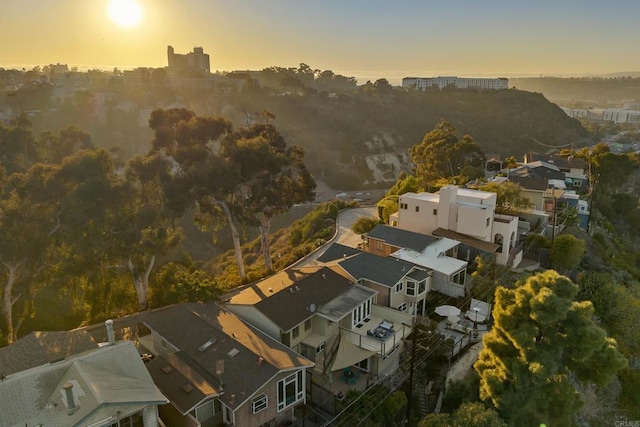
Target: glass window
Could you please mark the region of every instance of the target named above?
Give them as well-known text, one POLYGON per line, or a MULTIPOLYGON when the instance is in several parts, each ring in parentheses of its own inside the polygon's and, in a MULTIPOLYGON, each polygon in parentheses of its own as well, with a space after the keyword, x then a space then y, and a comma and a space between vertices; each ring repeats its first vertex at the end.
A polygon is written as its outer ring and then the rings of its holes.
POLYGON ((312 325, 312 321, 311 319, 307 319, 304 324, 304 328, 306 332, 307 331, 310 330, 312 325))
POLYGON ((412 281, 407 281, 407 283, 406 294, 410 296, 415 296, 416 294, 416 283, 412 281))
POLYGON ((293 339, 297 339, 299 336, 299 328, 297 325, 292 331, 292 337, 293 339))
POLYGON ((268 404, 268 400, 266 394, 263 394, 252 400, 251 404, 252 410, 254 414, 259 412, 267 408, 268 404))
POLYGON ((304 390, 303 371, 301 370, 291 375, 278 382, 278 390, 277 395, 278 399, 277 406, 279 412, 301 401, 304 397, 304 390))
POLYGON ((401 282, 397 284, 396 284, 395 288, 395 292, 397 293, 401 291, 402 291, 403 287, 403 283, 401 282))
POLYGON ((418 287, 418 294, 421 294, 425 292, 426 290, 426 280, 422 280, 424 281, 419 282, 418 287))
POLYGON ((352 327, 357 325, 370 316, 372 303, 371 298, 354 309, 352 313, 352 327))
POLYGON ((415 208, 415 212, 419 212, 420 208, 421 207, 417 206, 415 208))
POLYGON ((406 302, 404 302, 397 307, 398 310, 403 312, 406 311, 407 306, 406 302))

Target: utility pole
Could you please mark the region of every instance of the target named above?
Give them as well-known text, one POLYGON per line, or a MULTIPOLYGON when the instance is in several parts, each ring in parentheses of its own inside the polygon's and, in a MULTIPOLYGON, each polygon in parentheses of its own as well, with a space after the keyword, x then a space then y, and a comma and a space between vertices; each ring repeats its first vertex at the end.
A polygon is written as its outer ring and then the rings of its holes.
POLYGON ((416 340, 417 331, 415 326, 416 324, 414 317, 412 324, 413 326, 411 343, 412 342, 409 379, 409 388, 407 398, 406 424, 409 425, 411 417, 411 413, 413 394, 413 380, 417 345, 416 340))

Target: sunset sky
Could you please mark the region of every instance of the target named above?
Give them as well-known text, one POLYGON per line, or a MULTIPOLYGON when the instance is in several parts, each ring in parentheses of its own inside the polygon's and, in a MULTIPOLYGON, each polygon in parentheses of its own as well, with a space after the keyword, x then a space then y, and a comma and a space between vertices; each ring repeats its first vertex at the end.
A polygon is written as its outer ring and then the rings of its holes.
POLYGON ((288 0, 137 0, 142 12, 141 23, 127 21, 130 27, 120 26, 109 17, 109 3, 117 0, 0 0, 0 67, 44 65, 54 63, 104 68, 166 65, 166 47, 171 44, 177 53, 186 53, 199 45, 211 56, 211 70, 260 69, 271 66, 297 67, 302 62, 316 68, 365 79, 387 78, 393 83, 408 75, 426 76, 439 75, 514 77, 528 75, 580 75, 640 71, 640 0, 589 1, 585 0, 538 0, 534 1, 486 0, 431 1, 325 0, 320 1, 288 0))

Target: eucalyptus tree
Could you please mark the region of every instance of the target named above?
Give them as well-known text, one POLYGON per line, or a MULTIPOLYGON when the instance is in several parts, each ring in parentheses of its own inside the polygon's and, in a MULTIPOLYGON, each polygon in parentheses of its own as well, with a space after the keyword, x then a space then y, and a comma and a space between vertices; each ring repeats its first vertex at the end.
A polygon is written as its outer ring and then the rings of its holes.
POLYGON ((171 164, 172 179, 164 182, 164 187, 171 207, 176 213, 183 212, 189 207, 194 205, 197 209, 195 220, 200 227, 217 232, 224 220, 231 231, 236 261, 241 279, 245 280, 246 274, 242 257, 239 229, 236 220, 243 213, 242 204, 245 197, 238 185, 239 178, 231 163, 221 139, 232 131, 232 125, 227 119, 216 117, 201 117, 186 109, 160 109, 152 112, 149 124, 155 134, 150 155, 164 156, 165 161, 171 164))
POLYGON ((58 166, 37 164, 24 173, 14 173, 5 180, 0 180, 0 261, 2 268, 0 275, 2 282, 2 316, 4 323, 5 334, 9 343, 14 341, 24 317, 15 315, 14 309, 19 302, 23 308, 29 306, 34 292, 35 277, 46 264, 53 237, 60 227, 60 211, 59 199, 63 189, 55 178, 58 166))
POLYGON ((269 233, 272 219, 275 215, 288 212, 294 204, 314 200, 315 181, 304 164, 304 151, 296 146, 288 147, 283 137, 272 124, 256 124, 246 128, 241 128, 228 135, 223 144, 238 178, 238 188, 244 196, 242 203, 246 217, 252 217, 258 225, 260 231, 262 251, 266 269, 271 271, 273 267, 270 251, 269 233))

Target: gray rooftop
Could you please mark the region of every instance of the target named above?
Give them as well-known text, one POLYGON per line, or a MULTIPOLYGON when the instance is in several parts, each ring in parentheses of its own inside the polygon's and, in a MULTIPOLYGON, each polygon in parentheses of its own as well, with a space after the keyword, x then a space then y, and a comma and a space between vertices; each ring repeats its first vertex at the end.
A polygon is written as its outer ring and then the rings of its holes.
POLYGON ((332 261, 339 260, 350 257, 356 254, 362 253, 362 251, 358 249, 347 246, 337 243, 332 243, 321 256, 317 258, 318 261, 324 263, 328 263, 332 261))
POLYGON ((162 369, 162 362, 156 362, 150 365, 152 375, 167 396, 174 396, 177 407, 184 411, 196 399, 184 398, 179 400, 175 396, 185 394, 183 380, 187 380, 196 393, 211 396, 220 394, 220 379, 224 385, 224 394, 217 397, 233 410, 240 406, 278 373, 299 368, 310 367, 314 364, 282 344, 244 322, 231 313, 214 304, 181 304, 159 312, 157 316, 147 316, 144 323, 152 330, 181 351, 175 354, 177 359, 165 359, 181 374, 176 376, 176 382, 169 381, 162 369), (223 361, 224 369, 221 375, 215 374, 219 361, 223 361), (232 402, 231 395, 238 396, 232 402))
POLYGON ((384 241, 386 243, 399 248, 408 248, 421 253, 423 250, 434 242, 438 240, 438 238, 424 234, 409 231, 381 224, 377 224, 367 235, 369 237, 384 241))
POLYGON ((335 322, 339 322, 343 318, 351 313, 357 307, 377 294, 377 291, 358 285, 353 285, 348 291, 342 294, 328 303, 323 305, 319 308, 318 313, 335 322))
POLYGON ((383 257, 369 253, 363 252, 355 256, 350 257, 338 262, 340 266, 358 281, 364 279, 381 284, 388 287, 392 287, 402 280, 414 267, 411 263, 390 257, 383 257))
POLYGON ((96 342, 85 330, 75 330, 73 331, 39 331, 33 332, 21 338, 11 345, 0 348, 0 374, 8 375, 51 362, 69 357, 98 347, 96 342))
POLYGON ((98 348, 57 363, 44 365, 13 374, 0 382, 0 426, 5 427, 21 425, 40 425, 55 427, 86 426, 109 417, 118 418, 118 412, 123 413, 137 412, 150 405, 164 404, 168 401, 158 390, 140 358, 137 350, 132 342, 121 342, 113 345, 98 348), (70 415, 63 385, 68 383, 73 385, 72 392, 78 409, 70 415))

